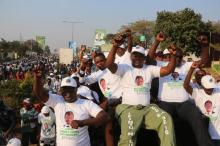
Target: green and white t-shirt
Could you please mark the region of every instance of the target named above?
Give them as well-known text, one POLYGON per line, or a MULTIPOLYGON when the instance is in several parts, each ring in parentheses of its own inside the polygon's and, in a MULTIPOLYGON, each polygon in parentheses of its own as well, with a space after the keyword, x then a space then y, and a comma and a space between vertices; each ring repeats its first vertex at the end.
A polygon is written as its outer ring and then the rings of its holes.
POLYGON ((41 125, 41 131, 40 138, 41 140, 45 138, 55 138, 55 114, 51 111, 50 110, 50 115, 48 116, 43 115, 45 114, 40 113, 38 116, 38 123, 42 124, 41 125))
POLYGON ((38 112, 33 108, 29 109, 31 110, 26 110, 25 108, 21 108, 20 110, 21 120, 21 128, 22 132, 32 132, 37 125, 38 112))
POLYGON ((220 89, 218 88, 214 89, 212 95, 207 95, 203 89, 193 88, 192 98, 194 99, 195 103, 199 108, 203 114, 210 118, 209 127, 209 132, 211 136, 212 139, 216 139, 220 140, 220 89))
POLYGON ((68 146, 90 146, 90 141, 88 131, 88 126, 81 127, 77 129, 73 129, 70 125, 71 120, 83 120, 88 119, 92 117, 96 117, 97 115, 102 109, 97 105, 91 101, 78 98, 76 102, 70 103, 66 103, 63 98, 64 97, 54 94, 49 94, 49 99, 45 104, 53 108, 54 108, 55 112, 57 129, 57 145, 59 146, 63 145, 68 146))
POLYGON ((122 88, 123 93, 122 98, 122 104, 135 105, 142 105, 146 106, 146 105, 150 104, 150 91, 152 79, 160 76, 160 67, 153 66, 151 65, 147 66, 145 65, 141 68, 135 68, 126 64, 120 64, 119 63, 118 68, 115 74, 121 76, 121 82, 120 84, 122 88))
POLYGON ((95 72, 88 76, 84 78, 80 78, 80 82, 84 82, 86 84, 91 84, 97 82, 98 82, 100 88, 103 94, 106 98, 111 99, 116 99, 122 96, 122 92, 120 84, 120 76, 113 74, 107 69, 103 70, 100 70, 96 72, 95 72))
MULTIPOLYGON (((192 64, 192 62, 187 62, 178 67, 176 67, 174 72, 166 76, 162 77, 159 78, 159 86, 158 97, 160 101, 171 102, 183 102, 189 99, 189 95, 185 90, 183 86, 184 81, 187 74, 192 64)), ((168 62, 158 61, 157 62, 157 66, 167 66, 168 62)))

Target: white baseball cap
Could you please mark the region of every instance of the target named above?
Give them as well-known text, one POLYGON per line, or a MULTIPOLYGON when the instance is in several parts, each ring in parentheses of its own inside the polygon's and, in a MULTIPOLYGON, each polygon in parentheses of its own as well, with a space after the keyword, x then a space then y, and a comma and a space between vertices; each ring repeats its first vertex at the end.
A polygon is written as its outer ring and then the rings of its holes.
POLYGON ((77 87, 77 83, 76 82, 73 78, 69 77, 66 77, 62 79, 61 83, 61 87, 68 86, 73 87, 77 87))
POLYGON ((164 55, 169 54, 170 54, 169 50, 166 48, 163 52, 164 55))
POLYGON ((208 89, 215 88, 216 87, 216 83, 214 78, 210 75, 206 75, 201 78, 201 83, 204 88, 208 89))
POLYGON ((50 110, 48 106, 44 106, 41 110, 41 113, 46 114, 50 113, 50 110))
POLYGON ((50 72, 50 76, 53 76, 55 74, 51 73, 50 72))
POLYGON ((145 55, 145 49, 144 48, 140 46, 135 46, 137 47, 132 47, 132 52, 130 53, 136 52, 140 53, 144 55, 145 55))
POLYGON ((9 140, 7 144, 7 146, 21 146, 21 143, 20 139, 16 138, 13 138, 9 140))

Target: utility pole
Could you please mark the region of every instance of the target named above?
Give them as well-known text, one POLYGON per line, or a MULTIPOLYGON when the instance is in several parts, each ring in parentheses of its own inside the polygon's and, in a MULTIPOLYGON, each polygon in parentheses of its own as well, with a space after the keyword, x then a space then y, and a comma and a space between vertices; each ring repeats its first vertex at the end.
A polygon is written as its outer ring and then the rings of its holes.
POLYGON ((74 30, 74 24, 80 24, 85 22, 82 21, 61 21, 64 23, 70 23, 72 26, 72 42, 74 39, 74 32, 73 34, 74 30))

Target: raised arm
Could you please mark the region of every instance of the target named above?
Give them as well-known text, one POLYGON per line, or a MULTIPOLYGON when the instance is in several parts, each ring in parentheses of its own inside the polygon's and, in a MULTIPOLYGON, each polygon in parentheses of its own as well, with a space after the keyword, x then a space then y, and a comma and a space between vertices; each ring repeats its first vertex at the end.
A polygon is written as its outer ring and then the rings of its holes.
POLYGON ((44 103, 48 101, 49 97, 48 91, 44 88, 43 87, 41 77, 42 79, 42 73, 40 69, 39 68, 35 70, 34 76, 33 91, 34 95, 40 99, 40 101, 44 103))
POLYGON ((119 45, 118 42, 117 44, 115 39, 113 39, 112 44, 113 44, 112 48, 109 53, 106 61, 106 67, 113 73, 115 73, 117 71, 117 67, 118 67, 116 63, 114 63, 115 59, 116 52, 119 45))
POLYGON ((170 60, 167 66, 161 67, 160 72, 160 76, 162 77, 167 75, 171 73, 175 70, 176 64, 176 50, 174 47, 173 50, 171 48, 170 51, 171 55, 170 60))
POLYGON ((155 60, 155 59, 156 55, 155 57, 157 47, 159 46, 160 42, 164 41, 165 39, 165 37, 163 33, 161 32, 158 34, 157 35, 154 42, 149 50, 148 55, 147 56, 151 59, 155 60))
POLYGON ((129 29, 126 30, 128 36, 127 37, 128 41, 128 45, 127 50, 130 54, 131 53, 133 44, 131 30, 129 29))
POLYGON ((184 81, 184 87, 187 92, 191 95, 192 95, 192 90, 193 92, 192 86, 190 84, 191 77, 196 67, 197 69, 198 65, 196 62, 194 62, 191 67, 184 81))
POLYGON ((199 36, 198 40, 200 44, 201 48, 201 58, 200 65, 201 67, 205 66, 208 62, 209 58, 209 41, 207 36, 203 35, 199 36))

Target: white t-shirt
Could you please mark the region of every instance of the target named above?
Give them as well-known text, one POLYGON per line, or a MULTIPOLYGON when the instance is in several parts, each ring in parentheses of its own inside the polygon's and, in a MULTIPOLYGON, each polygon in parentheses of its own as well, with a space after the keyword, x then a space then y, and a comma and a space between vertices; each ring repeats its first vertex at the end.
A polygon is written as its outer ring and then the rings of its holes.
POLYGON ((68 103, 64 101, 63 97, 56 94, 49 94, 49 99, 45 104, 54 108, 55 112, 57 129, 57 145, 59 146, 63 145, 68 146, 90 146, 90 140, 88 132, 88 126, 84 126, 77 129, 72 129, 69 122, 73 120, 83 120, 88 119, 91 117, 96 117, 97 115, 102 109, 97 105, 91 101, 78 98, 77 101, 76 101, 72 103, 68 103))
POLYGON ((100 70, 91 74, 91 75, 84 78, 85 79, 80 79, 80 82, 85 82, 85 84, 91 84, 97 82, 98 82, 100 88, 103 94, 106 98, 110 99, 114 99, 118 98, 122 96, 122 92, 120 84, 120 77, 116 75, 111 73, 108 69, 104 69, 106 70, 100 70))
POLYGON ((149 104, 150 102, 150 91, 152 79, 160 76, 160 67, 153 66, 149 65, 149 66, 144 65, 143 68, 135 68, 126 64, 120 64, 119 63, 118 68, 115 74, 121 76, 121 84, 123 93, 122 100, 122 104, 134 105, 138 105, 140 104, 145 106, 149 104))
POLYGON ((220 89, 216 88, 211 95, 206 94, 204 90, 203 89, 193 88, 192 98, 195 100, 195 104, 198 106, 202 113, 208 117, 209 117, 210 121, 209 126, 209 132, 211 136, 212 139, 220 139, 220 89))
POLYGON ((45 138, 55 138, 55 114, 51 111, 50 110, 50 114, 47 118, 44 114, 40 113, 38 116, 38 123, 42 124, 41 125, 41 131, 40 138, 41 140, 45 138))
MULTIPOLYGON (((189 99, 189 95, 185 90, 183 86, 184 81, 187 74, 192 64, 192 62, 187 62, 178 67, 176 67, 174 73, 172 73, 166 76, 159 78, 159 86, 158 97, 160 101, 171 102, 183 102, 189 99)), ((167 66, 168 62, 158 61, 157 62, 157 66, 167 66)))
POLYGON ((118 64, 126 64, 131 65, 131 61, 130 56, 131 55, 127 50, 123 56, 118 56, 116 53, 115 59, 115 63, 118 64))

